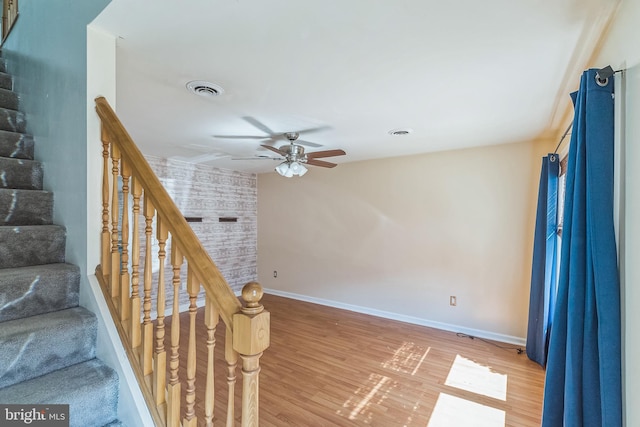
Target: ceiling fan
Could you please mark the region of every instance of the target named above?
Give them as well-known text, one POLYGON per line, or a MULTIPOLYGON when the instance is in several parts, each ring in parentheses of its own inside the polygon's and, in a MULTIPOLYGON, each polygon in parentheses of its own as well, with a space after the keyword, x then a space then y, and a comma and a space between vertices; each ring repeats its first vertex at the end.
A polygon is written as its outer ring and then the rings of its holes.
MULTIPOLYGON (((274 144, 285 137, 286 137, 286 134, 275 132, 259 120, 254 117, 249 116, 245 116, 241 118, 252 126, 267 134, 262 136, 258 135, 212 135, 216 138, 225 139, 260 140, 264 141, 263 147, 269 144, 274 144)), ((310 128, 299 130, 297 134, 306 134, 318 132, 326 130, 330 128, 329 126, 320 126, 318 127, 310 128)), ((298 140, 298 144, 310 147, 321 147, 321 145, 316 143, 300 140, 298 140)))
POLYGON ((274 169, 282 176, 289 177, 298 176, 302 176, 308 171, 304 164, 315 166, 330 168, 337 166, 337 164, 317 159, 322 158, 345 155, 346 151, 339 149, 328 150, 305 153, 305 148, 296 142, 299 136, 299 132, 288 132, 283 135, 290 143, 279 148, 268 145, 262 144, 263 147, 278 154, 283 157, 279 158, 266 157, 260 156, 255 159, 266 159, 285 160, 274 169))

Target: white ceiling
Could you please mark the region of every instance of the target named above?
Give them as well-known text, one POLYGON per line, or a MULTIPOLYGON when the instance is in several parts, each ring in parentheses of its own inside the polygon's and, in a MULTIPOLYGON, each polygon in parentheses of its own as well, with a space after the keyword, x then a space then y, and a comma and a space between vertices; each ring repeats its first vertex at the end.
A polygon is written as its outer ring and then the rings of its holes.
POLYGON ((321 127, 320 131, 301 134, 300 138, 321 145, 306 151, 343 148, 347 156, 326 159, 338 163, 467 147, 527 141, 544 135, 555 138, 566 124, 562 121, 574 88, 619 0, 461 0, 453 1, 417 0, 182 0, 113 0, 92 25, 117 36, 117 112, 143 153, 206 163, 217 167, 255 172, 271 171, 277 163, 269 160, 241 161, 230 158, 274 154, 259 148, 260 139, 229 139, 213 135, 266 135, 255 124, 260 123, 277 133, 321 127), (188 92, 185 86, 190 80, 206 80, 224 87, 224 95, 206 99, 188 92), (412 127, 412 135, 390 136, 389 129, 412 127))

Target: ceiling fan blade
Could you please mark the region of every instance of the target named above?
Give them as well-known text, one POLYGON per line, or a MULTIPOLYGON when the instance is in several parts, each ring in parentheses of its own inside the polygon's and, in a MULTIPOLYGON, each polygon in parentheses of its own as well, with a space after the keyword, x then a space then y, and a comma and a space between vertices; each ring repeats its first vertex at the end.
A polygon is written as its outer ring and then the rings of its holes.
POLYGON ((310 142, 298 139, 295 142, 298 144, 315 148, 322 147, 322 145, 317 143, 310 142))
POLYGON ((312 159, 307 159, 306 164, 328 168, 332 168, 336 166, 337 166, 337 164, 320 160, 312 159))
POLYGON ((216 160, 218 160, 230 157, 231 155, 218 152, 209 152, 211 153, 206 153, 195 156, 188 157, 180 156, 174 156, 170 157, 170 158, 188 162, 196 164, 216 160))
POLYGON ((286 157, 287 153, 277 148, 267 145, 262 144, 261 146, 265 148, 281 155, 286 157))
POLYGON ((270 139, 271 137, 267 135, 268 136, 245 135, 211 135, 215 138, 224 139, 256 139, 263 140, 270 139))
POLYGON ((241 118, 258 129, 266 133, 271 137, 273 137, 277 134, 267 126, 254 117, 249 116, 245 116, 241 118))
POLYGON ((326 150, 322 151, 312 152, 306 154, 308 159, 312 159, 337 156, 346 155, 345 151, 341 149, 335 149, 333 150, 326 150))
POLYGON ((304 134, 315 133, 331 129, 331 127, 326 125, 322 126, 319 126, 314 128, 310 128, 297 131, 299 132, 297 133, 304 134))
POLYGON ((285 160, 284 158, 280 158, 267 156, 258 156, 254 157, 236 158, 234 158, 230 159, 233 160, 274 160, 281 161, 285 160))

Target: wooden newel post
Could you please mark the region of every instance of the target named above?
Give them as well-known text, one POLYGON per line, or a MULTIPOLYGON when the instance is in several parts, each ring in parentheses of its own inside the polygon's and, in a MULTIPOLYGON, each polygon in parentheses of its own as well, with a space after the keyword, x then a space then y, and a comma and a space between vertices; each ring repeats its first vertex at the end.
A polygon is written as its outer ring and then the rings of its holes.
POLYGON ((246 304, 239 313, 233 315, 233 349, 238 352, 242 361, 243 388, 242 393, 242 427, 259 427, 259 360, 263 351, 270 345, 270 315, 260 303, 263 293, 261 285, 256 282, 251 282, 243 287, 242 296, 246 304))

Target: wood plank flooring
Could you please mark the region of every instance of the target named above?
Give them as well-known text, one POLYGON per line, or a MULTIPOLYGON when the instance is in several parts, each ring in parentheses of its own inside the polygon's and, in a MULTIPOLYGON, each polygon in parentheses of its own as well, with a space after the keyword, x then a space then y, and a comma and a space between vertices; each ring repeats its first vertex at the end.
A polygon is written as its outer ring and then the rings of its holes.
MULTIPOLYGON (((262 302, 271 313, 271 345, 261 358, 260 393, 260 426, 357 426, 456 427, 539 426, 544 378, 544 370, 514 349, 507 350, 477 339, 460 337, 453 333, 269 295, 265 295, 262 302)), ((216 401, 215 426, 224 426, 227 401, 226 364, 224 360, 224 325, 220 323, 216 335, 216 401)), ((207 356, 205 346, 198 344, 197 408, 198 425, 204 425, 203 387, 207 356)), ((185 372, 188 328, 188 313, 182 313, 181 318, 181 340, 180 371, 185 372)), ((239 426, 242 375, 238 368, 236 391, 236 421, 239 426)), ((203 311, 198 310, 198 343, 204 343, 206 339, 202 326, 203 311)), ((171 318, 166 319, 168 338, 171 318)))

